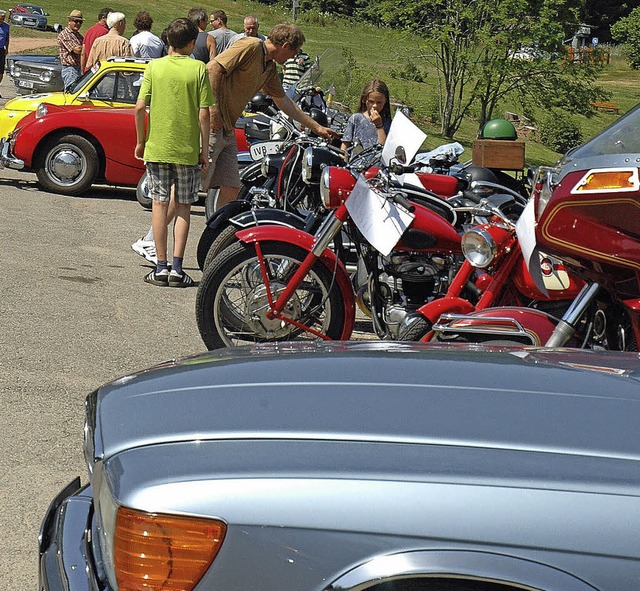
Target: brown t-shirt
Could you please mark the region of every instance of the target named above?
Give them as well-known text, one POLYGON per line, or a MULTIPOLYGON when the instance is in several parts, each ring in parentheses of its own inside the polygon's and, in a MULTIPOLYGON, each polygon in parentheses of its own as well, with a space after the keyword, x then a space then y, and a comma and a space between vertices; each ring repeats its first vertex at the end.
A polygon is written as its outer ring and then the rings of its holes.
POLYGON ((224 128, 228 134, 232 131, 246 104, 258 90, 262 90, 269 95, 280 99, 285 94, 280 81, 274 61, 265 62, 265 54, 264 43, 259 39, 251 37, 246 37, 240 39, 213 59, 226 71, 220 82, 218 96, 215 97, 217 107, 222 117, 224 128))

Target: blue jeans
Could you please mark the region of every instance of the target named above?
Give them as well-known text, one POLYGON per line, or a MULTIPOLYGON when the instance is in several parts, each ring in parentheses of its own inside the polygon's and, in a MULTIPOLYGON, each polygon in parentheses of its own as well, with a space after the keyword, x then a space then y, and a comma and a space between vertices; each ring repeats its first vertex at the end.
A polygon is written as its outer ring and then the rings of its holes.
POLYGON ((79 66, 63 66, 61 73, 62 78, 64 83, 64 91, 68 90, 71 85, 79 78, 81 74, 79 66))

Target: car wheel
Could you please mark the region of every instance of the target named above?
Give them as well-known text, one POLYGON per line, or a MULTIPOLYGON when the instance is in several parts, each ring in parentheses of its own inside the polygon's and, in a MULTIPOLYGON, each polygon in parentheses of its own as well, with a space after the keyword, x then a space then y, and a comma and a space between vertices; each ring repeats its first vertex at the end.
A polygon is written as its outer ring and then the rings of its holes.
POLYGON ((67 135, 50 139, 39 153, 36 159, 36 173, 40 184, 46 191, 68 195, 79 195, 86 191, 93 183, 97 175, 99 164, 99 158, 95 147, 90 141, 80 135, 67 135))
POLYGON ((145 172, 140 179, 137 186, 136 191, 136 195, 137 199, 141 206, 145 208, 150 210, 152 207, 152 199, 149 198, 148 194, 147 173, 145 172))

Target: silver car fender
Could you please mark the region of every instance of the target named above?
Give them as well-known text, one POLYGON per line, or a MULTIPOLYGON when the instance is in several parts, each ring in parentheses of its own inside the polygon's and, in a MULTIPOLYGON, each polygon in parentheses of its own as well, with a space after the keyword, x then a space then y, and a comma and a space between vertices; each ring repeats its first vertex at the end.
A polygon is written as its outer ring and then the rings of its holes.
POLYGON ((333 581, 324 591, 362 591, 374 585, 400 579, 413 578, 447 578, 480 580, 490 582, 511 584, 526 589, 544 589, 548 591, 595 591, 594 587, 568 573, 547 565, 511 556, 485 552, 432 550, 404 552, 376 557, 354 568, 333 581))

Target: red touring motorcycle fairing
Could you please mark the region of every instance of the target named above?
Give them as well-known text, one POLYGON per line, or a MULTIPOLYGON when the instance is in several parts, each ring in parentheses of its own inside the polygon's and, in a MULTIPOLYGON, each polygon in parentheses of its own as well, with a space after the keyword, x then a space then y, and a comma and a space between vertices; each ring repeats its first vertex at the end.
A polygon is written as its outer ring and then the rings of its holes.
POLYGON ((518 225, 518 234, 524 251, 528 253, 527 259, 535 259, 541 251, 561 259, 569 270, 585 279, 585 285, 560 320, 551 315, 525 308, 493 308, 466 316, 443 319, 434 327, 440 339, 491 340, 522 342, 552 346, 570 346, 636 351, 640 336, 640 140, 640 107, 636 107, 596 137, 570 152, 552 168, 540 168, 534 180, 533 195, 518 225))

